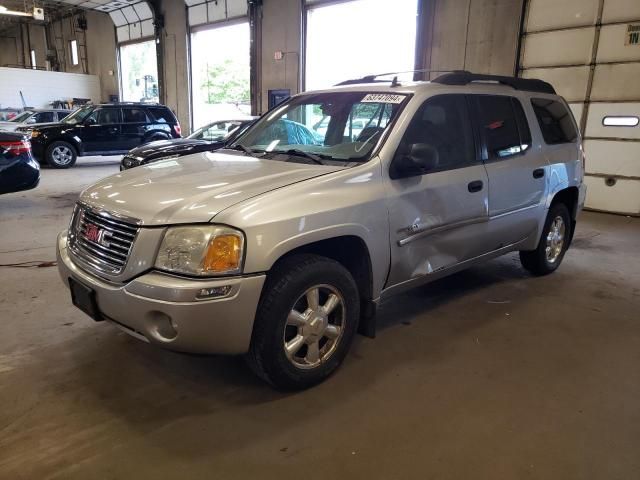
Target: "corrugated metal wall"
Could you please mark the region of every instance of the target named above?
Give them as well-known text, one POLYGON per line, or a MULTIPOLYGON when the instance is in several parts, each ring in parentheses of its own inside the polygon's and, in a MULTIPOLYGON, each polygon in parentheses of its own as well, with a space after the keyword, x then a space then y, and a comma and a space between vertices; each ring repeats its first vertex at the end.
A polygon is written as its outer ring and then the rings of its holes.
POLYGON ((640 116, 640 41, 636 41, 640 35, 640 0, 528 0, 525 14, 519 74, 524 77, 541 78, 551 82, 570 104, 585 139, 587 196, 586 206, 594 209, 636 215, 640 214, 640 124, 635 123, 640 116), (604 125, 607 117, 607 123, 628 123, 628 126, 604 125))

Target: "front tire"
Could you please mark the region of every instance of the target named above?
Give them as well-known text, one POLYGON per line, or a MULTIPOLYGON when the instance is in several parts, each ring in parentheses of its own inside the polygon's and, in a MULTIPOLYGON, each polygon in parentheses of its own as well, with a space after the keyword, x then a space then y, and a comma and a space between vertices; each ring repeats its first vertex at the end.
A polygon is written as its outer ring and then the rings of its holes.
POLYGON ((535 275, 546 275, 555 271, 561 263, 568 248, 571 235, 571 221, 568 209, 564 203, 558 203, 551 206, 548 213, 540 240, 536 250, 530 251, 520 251, 520 257, 521 263, 525 269, 535 275))
POLYGON ((308 388, 321 382, 338 368, 348 352, 357 328, 360 312, 359 293, 353 277, 342 265, 331 259, 315 255, 304 254, 291 256, 274 268, 266 283, 256 316, 250 349, 247 358, 249 365, 257 375, 278 389, 293 390, 308 388))
POLYGON ((70 143, 62 141, 57 141, 52 143, 47 147, 46 154, 46 161, 51 167, 59 169, 64 169, 72 167, 76 163, 77 157, 77 153, 74 147, 70 143))

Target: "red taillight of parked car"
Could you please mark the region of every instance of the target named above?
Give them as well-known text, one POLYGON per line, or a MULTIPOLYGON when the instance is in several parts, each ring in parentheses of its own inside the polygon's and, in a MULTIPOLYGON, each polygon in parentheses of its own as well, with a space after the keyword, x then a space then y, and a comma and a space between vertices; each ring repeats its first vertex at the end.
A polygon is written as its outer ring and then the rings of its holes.
POLYGON ((174 129, 177 135, 180 136, 181 136, 181 127, 179 123, 177 123, 174 125, 174 129))
POLYGON ((31 151, 31 143, 27 140, 20 141, 0 141, 0 150, 6 151, 8 153, 12 153, 18 155, 23 153, 27 153, 31 151))

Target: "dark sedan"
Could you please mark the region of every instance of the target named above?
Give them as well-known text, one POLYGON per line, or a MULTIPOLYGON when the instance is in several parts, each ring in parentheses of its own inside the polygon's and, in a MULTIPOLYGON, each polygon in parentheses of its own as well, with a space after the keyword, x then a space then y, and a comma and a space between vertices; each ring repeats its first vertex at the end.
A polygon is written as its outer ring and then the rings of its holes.
POLYGON ((154 141, 133 149, 126 154, 121 161, 120 170, 124 170, 165 159, 178 157, 205 151, 212 151, 223 147, 233 141, 252 124, 254 123, 257 117, 254 118, 216 121, 195 131, 186 138, 169 140, 154 141))
POLYGON ((38 185, 40 177, 40 170, 39 165, 32 156, 30 143, 28 137, 23 134, 11 132, 0 131, 0 194, 8 193, 32 189, 38 185))

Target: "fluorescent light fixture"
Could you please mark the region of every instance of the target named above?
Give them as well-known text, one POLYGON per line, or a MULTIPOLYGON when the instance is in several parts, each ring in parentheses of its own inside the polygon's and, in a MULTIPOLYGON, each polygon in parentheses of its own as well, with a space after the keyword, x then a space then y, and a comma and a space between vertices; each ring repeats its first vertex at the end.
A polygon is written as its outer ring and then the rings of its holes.
POLYGON ((24 12, 9 10, 7 7, 0 5, 0 15, 21 16, 28 17, 32 17, 33 15, 32 13, 28 13, 24 12))

